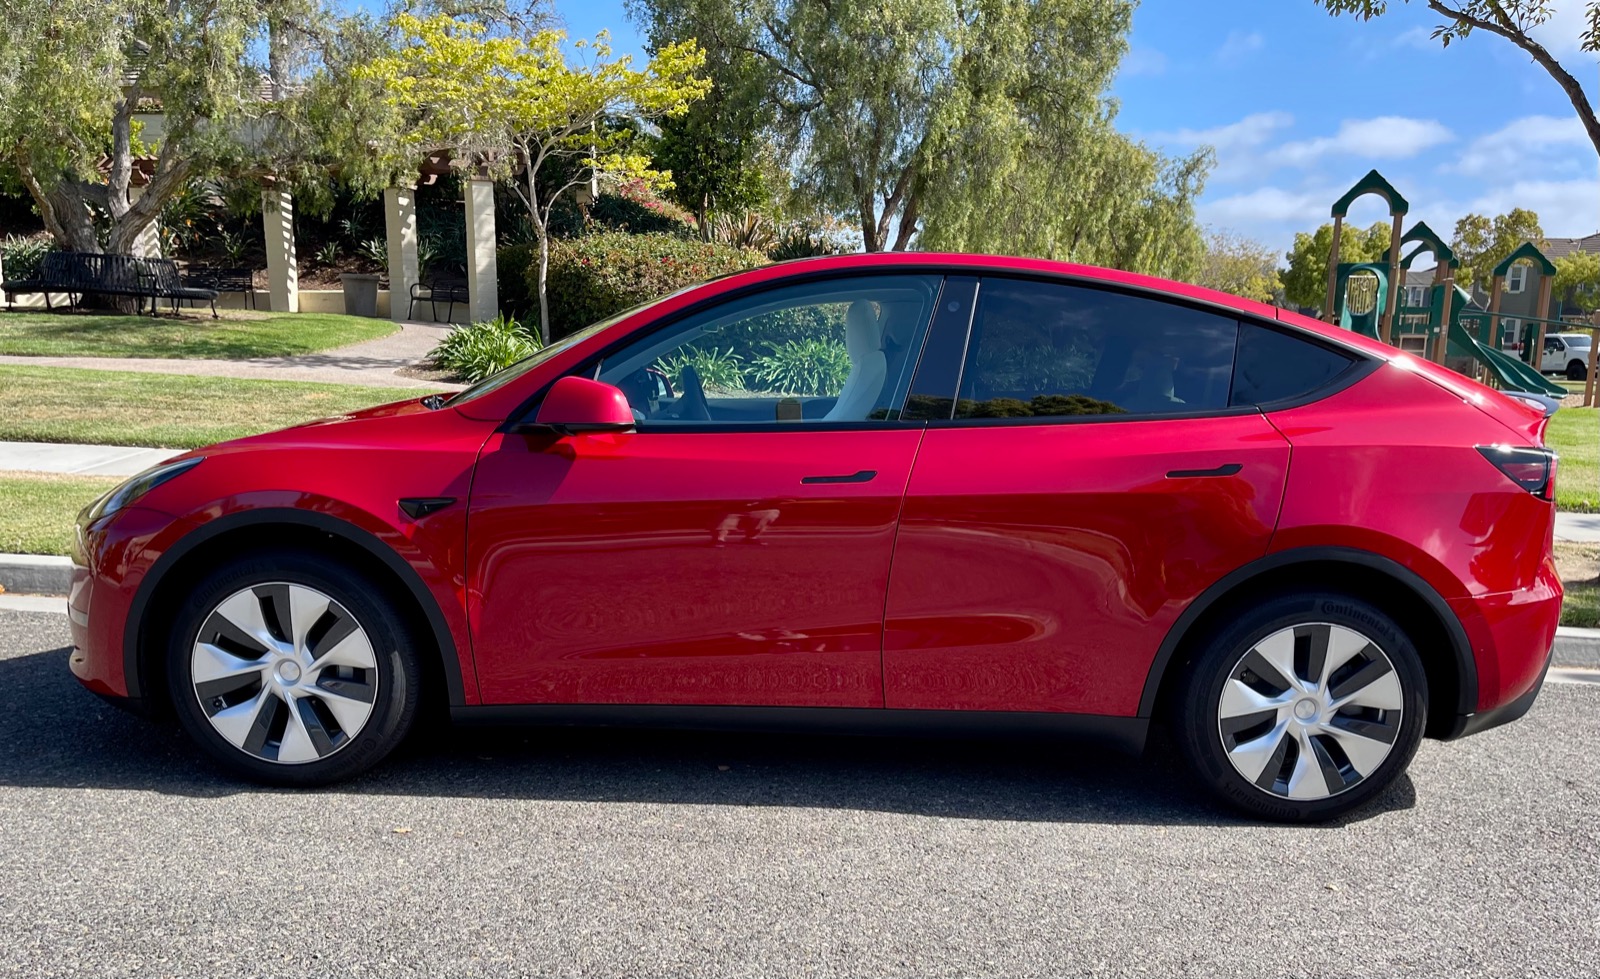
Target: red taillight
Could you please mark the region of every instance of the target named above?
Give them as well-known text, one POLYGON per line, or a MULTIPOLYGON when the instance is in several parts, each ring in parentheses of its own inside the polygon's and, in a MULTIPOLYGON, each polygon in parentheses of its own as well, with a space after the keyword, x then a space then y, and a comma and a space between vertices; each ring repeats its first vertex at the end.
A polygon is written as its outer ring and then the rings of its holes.
POLYGON ((1553 501, 1558 457, 1553 451, 1545 448, 1521 447, 1505 445, 1485 445, 1476 447, 1480 454, 1520 487, 1543 500, 1553 501))

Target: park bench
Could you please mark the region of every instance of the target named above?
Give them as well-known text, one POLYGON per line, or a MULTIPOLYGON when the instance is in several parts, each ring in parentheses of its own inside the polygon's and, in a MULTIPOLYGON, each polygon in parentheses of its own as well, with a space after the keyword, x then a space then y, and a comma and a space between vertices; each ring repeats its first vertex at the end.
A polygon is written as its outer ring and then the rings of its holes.
POLYGON ((75 305, 87 294, 135 297, 142 311, 144 300, 150 299, 152 315, 156 313, 160 297, 172 300, 175 309, 178 300, 209 301, 215 318, 217 290, 185 286, 172 260, 150 259, 122 255, 68 252, 50 252, 43 257, 33 277, 0 283, 9 307, 18 293, 43 293, 47 309, 54 309, 52 295, 66 293, 70 305, 75 305))
POLYGON ((242 267, 191 266, 184 271, 183 279, 187 285, 215 290, 220 293, 237 292, 244 294, 243 301, 248 308, 253 309, 257 308, 257 304, 253 270, 242 267))
POLYGON ((447 317, 441 322, 451 322, 454 304, 469 304, 468 280, 457 274, 447 273, 433 276, 410 286, 410 303, 407 318, 414 319, 415 306, 420 302, 429 301, 434 321, 440 322, 437 312, 437 302, 447 302, 447 317))

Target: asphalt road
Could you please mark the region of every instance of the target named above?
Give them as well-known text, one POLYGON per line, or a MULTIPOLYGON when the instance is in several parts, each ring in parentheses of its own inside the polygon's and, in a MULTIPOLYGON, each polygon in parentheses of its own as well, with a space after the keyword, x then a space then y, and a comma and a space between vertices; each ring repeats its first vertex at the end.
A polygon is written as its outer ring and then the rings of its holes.
POLYGON ((66 624, 58 615, 0 611, 0 974, 23 976, 303 975, 908 976, 1223 975, 1256 976, 1596 976, 1600 961, 1600 684, 1552 684, 1524 722, 1452 745, 1425 743, 1408 776, 1376 806, 1342 825, 1305 829, 1251 825, 1211 808, 1169 757, 1100 758, 1079 747, 643 733, 437 732, 364 781, 304 794, 262 790, 219 778, 175 732, 122 714, 81 691, 66 671, 66 624))

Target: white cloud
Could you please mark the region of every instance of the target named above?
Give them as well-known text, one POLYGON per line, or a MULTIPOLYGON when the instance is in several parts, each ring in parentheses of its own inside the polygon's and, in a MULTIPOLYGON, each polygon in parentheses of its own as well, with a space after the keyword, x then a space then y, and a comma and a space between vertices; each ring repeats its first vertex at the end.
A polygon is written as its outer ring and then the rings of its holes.
POLYGON ((1262 155, 1258 151, 1276 132, 1293 124, 1294 117, 1287 112, 1269 111, 1249 115, 1234 123, 1205 129, 1186 129, 1150 134, 1151 142, 1176 148, 1193 149, 1207 144, 1217 152, 1217 166, 1211 176, 1213 181, 1224 182, 1249 178, 1261 172, 1262 155))
POLYGON ((1346 155, 1375 159, 1406 159, 1455 138, 1451 130, 1435 120, 1425 120, 1394 116, 1387 116, 1370 119, 1343 121, 1335 135, 1288 143, 1271 152, 1271 162, 1279 165, 1303 167, 1310 166, 1329 156, 1346 155))
POLYGON ((1574 237, 1594 233, 1600 226, 1600 178, 1566 180, 1521 180, 1491 188, 1467 205, 1466 212, 1497 216, 1519 206, 1539 214, 1541 226, 1547 235, 1555 237, 1574 237))
POLYGON ((1122 60, 1120 70, 1122 74, 1130 76, 1159 76, 1165 73, 1168 65, 1168 60, 1165 54, 1154 48, 1143 46, 1133 46, 1122 60))
POLYGON ((1215 54, 1217 60, 1223 62, 1232 62, 1237 61, 1264 47, 1264 36, 1259 32, 1244 32, 1235 30, 1230 32, 1215 54))
POLYGON ((1432 36, 1432 28, 1420 26, 1414 26, 1395 36, 1392 41, 1392 46, 1429 51, 1435 51, 1442 50, 1441 42, 1432 36))
POLYGON ((1537 115, 1515 119, 1500 129, 1474 139, 1462 152, 1459 159, 1443 168, 1448 172, 1499 179, 1536 169, 1567 169, 1580 164, 1591 168, 1594 160, 1589 152, 1575 154, 1569 151, 1575 148, 1585 151, 1591 146, 1582 124, 1575 115, 1560 117, 1537 115))
POLYGON ((1248 230, 1257 229, 1264 225, 1288 225, 1307 230, 1326 218, 1329 208, 1337 195, 1320 191, 1300 192, 1274 187, 1263 187, 1249 192, 1216 199, 1204 199, 1196 209, 1205 224, 1248 230))
MULTIPOLYGON (((1537 40, 1558 56, 1580 54, 1581 34, 1586 29, 1585 10, 1589 4, 1584 0, 1558 0, 1554 7, 1550 19, 1531 32, 1532 37, 1537 40)), ((1592 60, 1593 54, 1583 56, 1592 60)))

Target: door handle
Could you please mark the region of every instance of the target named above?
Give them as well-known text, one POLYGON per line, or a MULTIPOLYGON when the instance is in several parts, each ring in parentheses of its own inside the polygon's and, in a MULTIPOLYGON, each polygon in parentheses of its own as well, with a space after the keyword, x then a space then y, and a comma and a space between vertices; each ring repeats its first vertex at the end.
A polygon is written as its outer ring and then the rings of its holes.
POLYGON ((1189 469, 1169 471, 1166 476, 1171 479, 1188 478, 1221 477, 1236 475, 1242 470, 1242 465, 1237 463, 1222 464, 1212 469, 1189 469))
POLYGON ((803 477, 801 483, 806 484, 863 483, 872 480, 878 473, 874 470, 860 470, 853 474, 837 475, 816 475, 803 477))

